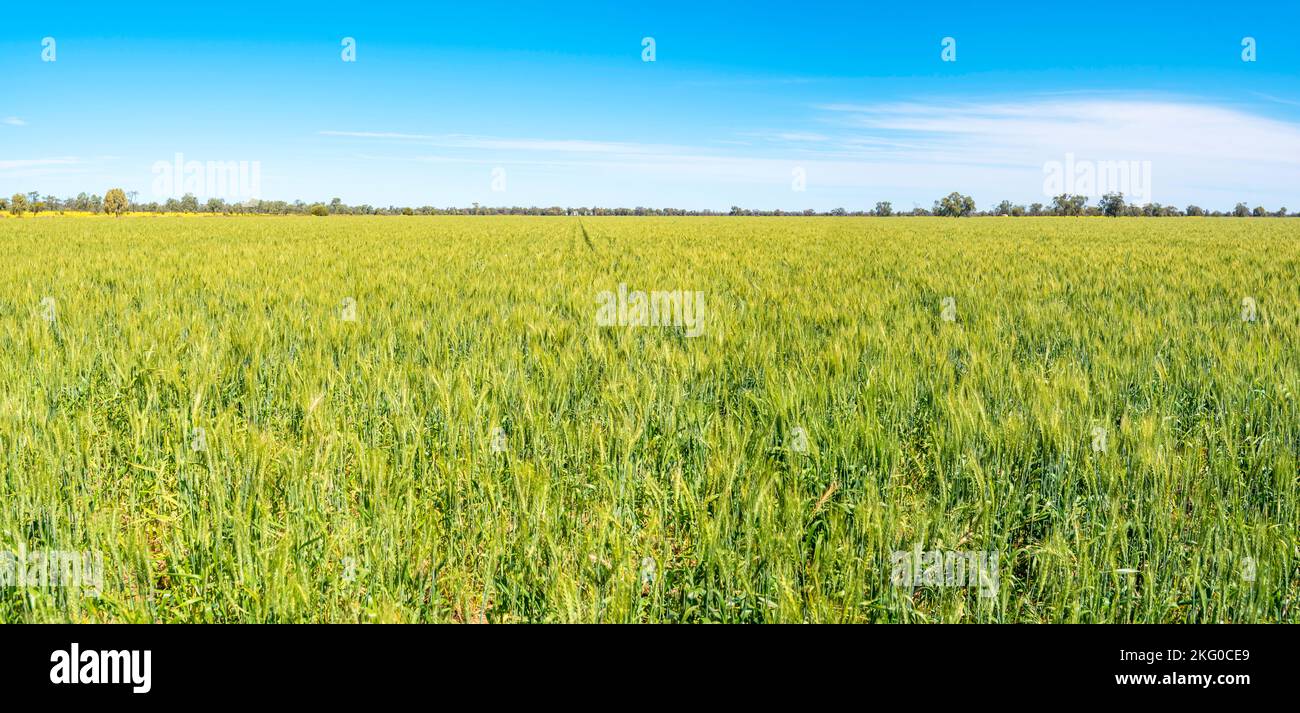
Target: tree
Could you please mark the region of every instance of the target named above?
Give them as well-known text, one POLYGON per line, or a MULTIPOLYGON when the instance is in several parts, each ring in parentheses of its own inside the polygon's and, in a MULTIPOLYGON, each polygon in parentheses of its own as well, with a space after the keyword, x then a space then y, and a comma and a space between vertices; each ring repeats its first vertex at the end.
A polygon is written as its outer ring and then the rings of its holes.
POLYGON ((934 203, 934 214, 947 217, 965 217, 974 212, 975 207, 974 200, 957 192, 954 192, 934 203))
POLYGON ((1233 213, 1234 217, 1249 217, 1249 210, 1247 206, 1244 202, 1238 202, 1234 208, 1233 213))
POLYGON ((1004 216, 1008 216, 1012 214, 1013 208, 1013 204, 1008 200, 1002 200, 993 211, 995 215, 1004 216))
POLYGON ((876 203, 874 211, 875 215, 885 217, 893 215, 892 203, 888 201, 881 201, 876 203))
POLYGON ((1102 214, 1108 217, 1118 217, 1124 214, 1125 210, 1125 203, 1123 193, 1106 193, 1101 199, 1099 204, 1102 214))
POLYGON ((326 216, 329 214, 329 210, 327 206, 318 203, 311 206, 310 210, 310 214, 314 216, 326 216))
POLYGON ((1053 198, 1053 211, 1056 215, 1069 216, 1075 216, 1082 215, 1087 200, 1086 196, 1081 195, 1061 194, 1053 198))
POLYGON ((120 217, 121 214, 128 211, 129 205, 125 192, 119 188, 112 188, 105 194, 103 207, 106 213, 112 214, 116 217, 120 217))
POLYGON ((17 216, 21 216, 27 209, 27 197, 20 193, 15 193, 10 200, 9 209, 10 213, 17 216))
POLYGON ((1203 216, 1205 213, 1204 209, 1194 204, 1189 204, 1186 209, 1186 216, 1203 216))
POLYGON ((191 213, 198 212, 199 206, 196 196, 190 193, 186 193, 182 197, 180 201, 179 207, 182 212, 191 213))
POLYGON ((1268 214, 1267 210, 1261 206, 1256 206, 1251 214, 1255 217, 1266 217, 1268 214))

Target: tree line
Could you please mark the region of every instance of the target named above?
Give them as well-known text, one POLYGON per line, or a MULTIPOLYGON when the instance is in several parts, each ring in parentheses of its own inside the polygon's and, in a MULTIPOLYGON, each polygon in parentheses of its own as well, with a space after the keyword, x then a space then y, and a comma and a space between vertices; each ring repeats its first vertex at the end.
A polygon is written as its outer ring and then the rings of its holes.
POLYGON ((931 208, 914 207, 909 210, 896 210, 890 201, 878 201, 873 209, 852 211, 841 208, 825 211, 756 210, 733 206, 728 212, 669 208, 486 206, 474 203, 469 207, 397 206, 347 205, 338 197, 327 203, 316 203, 257 200, 230 203, 218 197, 202 202, 192 194, 159 202, 139 203, 136 193, 113 187, 104 196, 83 194, 63 199, 33 191, 27 194, 17 193, 7 200, 0 196, 0 211, 12 214, 73 211, 119 215, 129 212, 289 215, 496 215, 583 216, 930 216, 957 217, 982 216, 1059 216, 1158 217, 1202 216, 1215 217, 1295 217, 1284 206, 1274 211, 1240 202, 1230 211, 1210 211, 1193 204, 1184 208, 1156 203, 1128 203, 1122 193, 1108 193, 1091 206, 1086 195, 1059 194, 1048 203, 1015 204, 1005 199, 987 210, 978 210, 972 197, 955 192, 936 200, 931 208))

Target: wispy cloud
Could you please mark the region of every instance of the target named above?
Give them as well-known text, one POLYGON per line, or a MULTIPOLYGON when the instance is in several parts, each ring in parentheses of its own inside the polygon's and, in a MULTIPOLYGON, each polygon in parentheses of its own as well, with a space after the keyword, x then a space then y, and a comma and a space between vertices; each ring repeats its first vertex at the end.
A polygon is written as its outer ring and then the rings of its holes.
POLYGON ((746 132, 741 135, 770 142, 791 143, 812 143, 829 141, 831 137, 821 133, 801 131, 768 131, 764 132, 746 132))
POLYGON ((11 126, 25 126, 26 122, 20 118, 15 116, 11 116, 0 119, 0 123, 11 126))
POLYGON ((80 159, 75 157, 59 157, 57 158, 25 159, 11 160, 0 160, 0 170, 8 170, 43 167, 72 165, 80 163, 80 159))
POLYGON ((85 161, 78 157, 51 157, 49 158, 21 159, 0 159, 0 178, 11 179, 27 179, 79 175, 84 175, 93 168, 85 161))
POLYGON ((403 140, 429 140, 435 137, 430 135, 410 134, 390 132, 350 131, 338 131, 326 130, 318 132, 319 135, 328 136, 358 138, 384 139, 403 140))
POLYGON ((1300 107, 1300 101, 1278 97, 1270 94, 1259 92, 1252 92, 1252 95, 1260 97, 1272 102, 1289 106, 1296 106, 1300 107))
POLYGON ((1026 202, 1043 199, 1044 164, 1071 154, 1080 160, 1151 162, 1153 199, 1164 202, 1203 201, 1216 205, 1242 199, 1300 201, 1300 196, 1291 196, 1300 180, 1300 125, 1224 106, 1195 101, 1127 99, 1048 95, 1020 100, 977 103, 936 100, 881 103, 830 103, 815 105, 803 124, 820 126, 816 132, 803 127, 696 137, 693 145, 565 138, 494 137, 465 134, 416 134, 375 131, 320 131, 320 135, 375 140, 396 140, 412 148, 409 156, 368 156, 372 160, 411 160, 430 163, 485 163, 554 168, 566 172, 576 182, 596 185, 610 177, 693 183, 715 187, 763 184, 788 191, 792 169, 805 171, 809 195, 821 188, 903 198, 939 195, 951 190, 969 191, 985 203, 1005 198, 1026 202), (438 147, 438 155, 418 156, 416 147, 438 147))
POLYGON ((658 154, 680 150, 684 147, 662 144, 650 144, 635 142, 616 142, 576 139, 509 138, 459 134, 431 135, 384 132, 346 131, 320 131, 319 134, 325 136, 395 140, 442 148, 463 149, 479 149, 497 151, 550 152, 593 154, 658 154))
POLYGON ((833 150, 840 159, 899 161, 914 167, 933 166, 937 175, 952 175, 952 184, 976 189, 999 187, 1007 197, 1025 196, 1041 183, 1044 164, 1071 155, 1080 160, 1150 162, 1154 201, 1206 201, 1218 205, 1244 199, 1284 202, 1300 199, 1295 193, 1300 180, 1300 125, 1231 107, 1195 101, 1062 97, 1055 96, 1011 102, 967 103, 944 101, 868 104, 829 104, 816 107, 837 137, 833 150), (970 175, 970 170, 1003 171, 1012 184, 1000 187, 995 173, 970 175))
POLYGON ((909 103, 871 105, 833 104, 818 108, 834 115, 845 139, 892 139, 906 144, 905 152, 917 159, 972 163, 1040 163, 1068 152, 1092 158, 1165 160, 1185 164, 1225 161, 1300 165, 1300 125, 1213 105, 1188 102, 1125 100, 1051 100, 985 104, 909 103))

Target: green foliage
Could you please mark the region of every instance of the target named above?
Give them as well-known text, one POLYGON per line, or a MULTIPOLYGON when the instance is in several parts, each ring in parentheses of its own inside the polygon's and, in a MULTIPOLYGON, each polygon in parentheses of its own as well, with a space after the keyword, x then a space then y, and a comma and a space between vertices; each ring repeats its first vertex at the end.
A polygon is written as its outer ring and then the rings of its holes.
POLYGON ((105 212, 117 216, 119 216, 129 210, 129 203, 124 191, 119 188, 113 188, 106 193, 104 198, 103 207, 105 212))
POLYGON ((1083 214, 1087 203, 1087 197, 1082 195, 1061 194, 1053 198, 1053 214, 1060 216, 1078 216, 1083 214))
POLYGON ((954 192, 939 200, 935 201, 933 213, 937 216, 952 217, 967 217, 975 211, 975 204, 973 198, 954 192))
POLYGON ((1108 193, 1103 196, 1099 203, 1099 207, 1103 215, 1110 217, 1118 217, 1124 215, 1126 210, 1126 204, 1124 198, 1123 193, 1108 193))

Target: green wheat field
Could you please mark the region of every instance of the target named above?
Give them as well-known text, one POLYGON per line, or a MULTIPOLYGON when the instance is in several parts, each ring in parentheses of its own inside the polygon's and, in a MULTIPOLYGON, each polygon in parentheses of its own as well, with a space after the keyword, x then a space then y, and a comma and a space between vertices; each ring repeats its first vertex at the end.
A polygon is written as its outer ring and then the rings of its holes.
POLYGON ((103 556, 99 591, 52 585, 0 586, 0 622, 1291 622, 1300 621, 1300 221, 1280 219, 920 218, 135 217, 0 218, 0 553, 75 551, 103 556), (704 325, 696 337, 680 326, 601 326, 598 295, 620 287, 702 293, 704 325), (965 586, 902 586, 892 579, 893 553, 915 549, 998 554, 996 594, 965 586))

